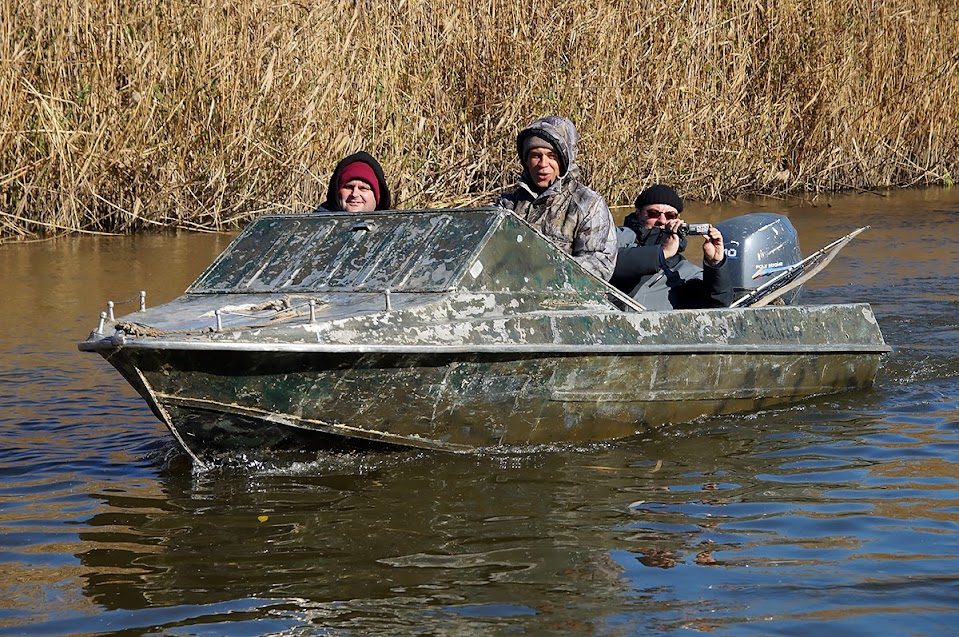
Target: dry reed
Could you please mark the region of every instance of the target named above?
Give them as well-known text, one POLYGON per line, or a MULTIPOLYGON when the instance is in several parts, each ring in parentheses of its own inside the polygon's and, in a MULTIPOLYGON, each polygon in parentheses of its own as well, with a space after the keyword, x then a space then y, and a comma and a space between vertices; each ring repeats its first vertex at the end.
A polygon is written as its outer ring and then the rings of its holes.
POLYGON ((956 0, 672 0, 595 3, 584 0, 556 0, 547 11, 529 0, 491 0, 487 3, 354 0, 285 3, 272 0, 156 0, 0 0, 0 235, 25 237, 60 229, 117 232, 168 226, 208 229, 229 228, 264 210, 308 211, 323 199, 330 170, 339 158, 362 147, 382 160, 401 207, 485 204, 517 177, 514 134, 534 117, 552 112, 569 116, 581 130, 581 162, 588 182, 613 204, 627 203, 644 184, 670 182, 691 198, 712 199, 743 194, 880 188, 954 182, 959 162, 959 11, 956 0))

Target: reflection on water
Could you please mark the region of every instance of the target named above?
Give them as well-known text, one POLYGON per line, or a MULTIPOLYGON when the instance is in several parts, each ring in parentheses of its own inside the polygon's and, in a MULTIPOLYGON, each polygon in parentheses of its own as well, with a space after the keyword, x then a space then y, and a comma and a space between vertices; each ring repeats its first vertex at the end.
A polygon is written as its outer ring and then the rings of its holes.
POLYGON ((100 357, 75 351, 108 299, 125 300, 146 288, 150 305, 174 298, 226 244, 230 236, 191 235, 69 239, 42 244, 0 246, 5 310, 0 316, 4 355, 0 360, 0 569, 3 593, 0 634, 65 635, 85 633, 202 635, 409 634, 576 634, 621 635, 714 632, 725 634, 949 634, 959 615, 959 489, 959 355, 955 264, 959 250, 959 192, 919 191, 832 198, 815 206, 767 202, 691 208, 687 222, 713 221, 756 209, 788 213, 806 254, 861 225, 872 224, 804 291, 805 302, 870 301, 893 351, 884 361, 875 389, 813 399, 790 408, 682 425, 620 443, 515 454, 446 455, 418 452, 318 455, 315 460, 235 457, 211 471, 195 475, 170 436, 133 392, 100 357))

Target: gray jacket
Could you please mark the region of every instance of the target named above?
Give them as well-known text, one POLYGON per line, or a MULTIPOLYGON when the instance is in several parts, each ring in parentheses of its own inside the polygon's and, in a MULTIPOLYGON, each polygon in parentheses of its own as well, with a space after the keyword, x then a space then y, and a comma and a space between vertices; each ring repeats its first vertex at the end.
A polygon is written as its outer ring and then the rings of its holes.
POLYGON ((537 120, 518 134, 517 148, 524 170, 517 189, 500 197, 497 204, 513 211, 596 276, 608 281, 616 264, 617 246, 615 223, 603 197, 579 182, 579 168, 576 163, 578 135, 574 126, 568 119, 557 116, 548 116, 537 120), (531 134, 549 140, 560 153, 566 171, 542 193, 537 192, 527 171, 522 153, 523 140, 531 134))
POLYGON ((658 228, 637 231, 628 227, 617 228, 619 256, 611 283, 629 295, 648 310, 692 309, 722 307, 728 307, 733 299, 733 285, 726 258, 714 266, 707 263, 704 270, 686 260, 681 253, 686 247, 686 237, 681 238, 680 252, 667 260, 663 259, 660 244, 662 233, 658 228))

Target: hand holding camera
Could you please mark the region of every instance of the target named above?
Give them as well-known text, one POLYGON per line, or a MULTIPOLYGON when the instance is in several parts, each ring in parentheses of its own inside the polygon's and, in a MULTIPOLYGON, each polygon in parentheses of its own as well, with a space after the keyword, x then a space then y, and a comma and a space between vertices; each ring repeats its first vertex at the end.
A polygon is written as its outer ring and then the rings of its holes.
POLYGON ((681 236, 694 235, 708 235, 709 233, 710 224, 706 223, 702 224, 695 224, 681 223, 676 229, 676 234, 681 236))

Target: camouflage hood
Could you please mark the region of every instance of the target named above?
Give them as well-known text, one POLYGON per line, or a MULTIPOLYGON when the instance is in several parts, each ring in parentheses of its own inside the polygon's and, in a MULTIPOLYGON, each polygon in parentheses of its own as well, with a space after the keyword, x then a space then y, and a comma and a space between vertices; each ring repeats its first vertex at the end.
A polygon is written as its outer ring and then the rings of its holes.
POLYGON ((523 154, 524 141, 534 135, 550 142, 559 154, 562 165, 560 177, 556 181, 564 181, 568 176, 578 180, 580 170, 576 162, 578 151, 578 133, 573 123, 566 117, 551 115, 536 120, 517 134, 516 146, 520 164, 524 166, 522 180, 526 182, 530 182, 528 171, 525 166, 525 158, 523 154))
POLYGON ((513 212, 554 243, 586 269, 603 280, 609 280, 615 266, 617 243, 614 220, 603 197, 579 181, 580 170, 576 162, 577 156, 578 135, 572 121, 560 116, 548 116, 536 120, 517 135, 517 152, 525 168, 517 190, 502 194, 497 203, 513 212), (522 156, 526 140, 533 136, 538 137, 550 143, 560 156, 560 176, 543 191, 534 186, 522 156))

